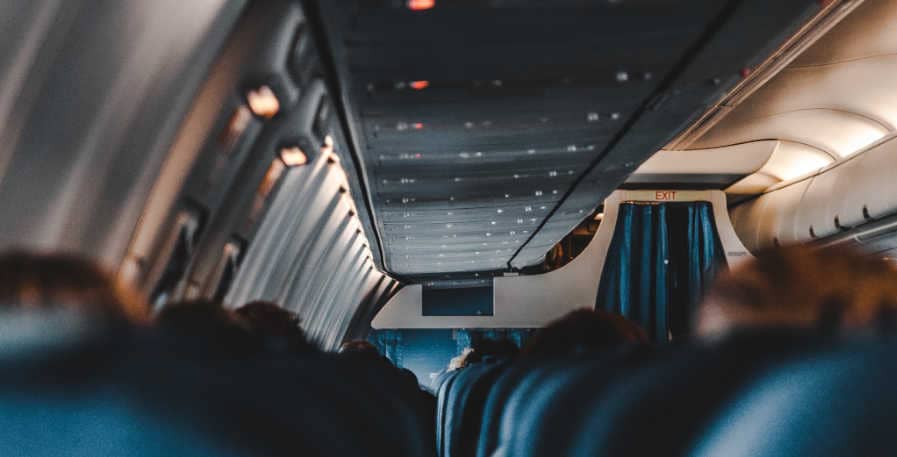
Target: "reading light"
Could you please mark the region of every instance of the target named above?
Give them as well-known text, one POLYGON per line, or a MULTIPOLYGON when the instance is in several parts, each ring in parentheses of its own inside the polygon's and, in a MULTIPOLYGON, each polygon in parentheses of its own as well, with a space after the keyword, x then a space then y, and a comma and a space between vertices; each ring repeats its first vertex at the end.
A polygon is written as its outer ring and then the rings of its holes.
POLYGON ((301 166, 308 163, 308 157, 300 147, 296 146, 281 147, 280 154, 280 159, 286 166, 291 167, 301 166))
POLYGON ((435 7, 435 0, 408 0, 407 5, 407 9, 414 11, 420 11, 427 10, 431 9, 435 7))
POLYGON ((273 117, 279 112, 280 104, 275 94, 269 86, 264 85, 256 89, 250 90, 246 95, 246 99, 250 108, 255 115, 262 118, 269 119, 273 117))

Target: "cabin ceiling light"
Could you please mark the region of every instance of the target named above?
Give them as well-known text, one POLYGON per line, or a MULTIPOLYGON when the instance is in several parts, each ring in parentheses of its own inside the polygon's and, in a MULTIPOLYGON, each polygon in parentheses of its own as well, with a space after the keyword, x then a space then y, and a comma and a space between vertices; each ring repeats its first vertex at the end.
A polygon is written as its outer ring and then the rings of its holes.
POLYGON ((262 118, 269 119, 275 116, 280 111, 280 104, 278 99, 272 89, 268 85, 264 85, 256 89, 250 90, 246 95, 246 99, 250 108, 255 115, 262 118))
POLYGON ((422 11, 431 9, 435 7, 435 0, 408 0, 407 5, 407 9, 414 11, 422 11))
POLYGON ((288 167, 293 167, 305 165, 308 163, 308 157, 299 146, 288 146, 281 148, 280 153, 279 153, 281 161, 288 167))
POLYGON ((810 155, 808 154, 795 157, 790 160, 779 163, 774 167, 770 167, 769 171, 783 181, 788 181, 800 177, 829 165, 832 161, 820 155, 810 155))

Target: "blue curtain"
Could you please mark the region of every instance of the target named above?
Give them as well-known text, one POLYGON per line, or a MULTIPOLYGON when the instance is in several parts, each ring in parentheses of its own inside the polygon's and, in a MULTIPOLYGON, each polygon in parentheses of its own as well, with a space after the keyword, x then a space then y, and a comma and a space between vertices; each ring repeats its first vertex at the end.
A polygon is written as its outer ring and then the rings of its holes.
POLYGON ((725 257, 716 228, 711 205, 707 202, 677 202, 660 204, 648 203, 625 203, 620 205, 617 223, 602 274, 596 306, 622 315, 641 324, 656 342, 688 334, 693 310, 701 298, 707 286, 721 268, 725 268, 725 257))

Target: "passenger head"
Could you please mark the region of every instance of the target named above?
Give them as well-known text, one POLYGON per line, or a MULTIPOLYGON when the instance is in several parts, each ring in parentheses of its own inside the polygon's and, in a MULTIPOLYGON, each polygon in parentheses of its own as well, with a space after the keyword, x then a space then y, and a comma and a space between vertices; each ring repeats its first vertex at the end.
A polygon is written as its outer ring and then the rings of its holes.
POLYGON ((477 363, 486 360, 510 359, 516 357, 520 349, 513 342, 506 338, 474 338, 471 347, 471 351, 467 352, 462 362, 462 366, 466 366, 472 363, 477 363))
POLYGON ((463 368, 468 365, 468 358, 473 351, 473 348, 468 347, 463 349, 462 353, 450 359, 449 364, 447 368, 448 371, 452 371, 457 370, 463 368))
POLYGON ((897 271, 887 262, 877 257, 842 248, 814 249, 803 245, 764 251, 727 272, 722 273, 708 292, 697 314, 697 332, 702 335, 719 334, 729 330, 746 327, 773 326, 811 327, 830 324, 849 329, 873 325, 880 316, 892 316, 897 304, 897 271))
POLYGON ((156 326, 164 332, 183 341, 187 341, 191 348, 219 352, 230 355, 243 356, 258 353, 261 349, 261 340, 252 331, 251 325, 234 312, 226 309, 216 302, 198 300, 169 304, 156 316, 156 326))
POLYGON ((138 322, 146 321, 149 309, 133 292, 117 283, 113 276, 89 260, 75 255, 65 254, 43 254, 16 251, 0 254, 0 308, 50 309, 72 309, 114 319, 122 318, 138 322))
POLYGON ((369 360, 381 361, 386 360, 380 353, 376 346, 365 340, 358 339, 344 342, 338 351, 339 357, 354 360, 369 360))
POLYGON ((271 302, 259 301, 253 301, 235 310, 236 314, 246 322, 254 333, 264 340, 266 346, 275 350, 296 353, 308 353, 315 352, 315 346, 308 341, 300 326, 300 320, 297 315, 271 302))
POLYGON ((555 358, 575 354, 609 349, 629 343, 647 343, 649 340, 644 330, 636 324, 619 315, 585 308, 571 312, 540 329, 528 340, 521 351, 521 357, 534 358, 555 358))

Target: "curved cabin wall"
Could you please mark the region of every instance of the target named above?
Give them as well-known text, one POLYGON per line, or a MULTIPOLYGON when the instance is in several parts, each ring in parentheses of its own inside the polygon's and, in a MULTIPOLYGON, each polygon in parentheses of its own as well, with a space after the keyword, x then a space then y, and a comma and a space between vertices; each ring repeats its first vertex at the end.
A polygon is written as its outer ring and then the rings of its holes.
POLYGON ((0 166, 0 247, 21 247, 50 250, 62 249, 88 255, 112 268, 120 263, 175 133, 219 49, 246 2, 242 0, 181 1, 177 0, 124 0, 111 2, 30 0, 5 2, 0 7, 0 38, 4 48, 0 56, 0 166))
POLYGON ((356 208, 351 195, 361 193, 356 170, 339 165, 351 160, 324 83, 312 32, 305 22, 300 2, 289 0, 124 0, 109 2, 32 0, 0 3, 0 41, 8 45, 0 53, 0 158, 0 248, 66 250, 89 257, 118 272, 120 279, 139 288, 157 304, 195 298, 222 299, 237 305, 253 299, 270 299, 299 313, 309 334, 329 349, 395 291, 396 282, 376 269, 364 232, 365 207, 356 208), (282 151, 296 148, 308 155, 303 167, 294 156, 291 169, 282 151))
POLYGON ((396 281, 378 270, 372 260, 371 251, 352 199, 349 194, 345 172, 333 154, 319 154, 310 164, 288 170, 268 213, 262 222, 225 302, 238 305, 254 300, 273 301, 297 313, 302 319, 303 327, 310 337, 329 349, 335 348, 349 329, 356 312, 373 306, 383 298, 396 281))
POLYGON ((406 286, 388 302, 372 322, 372 327, 378 329, 401 328, 538 328, 575 309, 586 307, 594 307, 604 263, 613 235, 620 203, 628 201, 710 201, 713 207, 715 221, 729 266, 750 256, 733 230, 727 210, 725 194, 721 191, 651 190, 647 191, 615 191, 605 202, 604 218, 595 236, 583 252, 568 264, 554 271, 537 275, 497 277, 493 279, 494 302, 492 316, 424 316, 422 310, 422 285, 406 286))
POLYGON ((814 175, 773 189, 755 199, 734 208, 730 213, 736 231, 749 249, 754 250, 774 245, 801 242, 838 235, 860 225, 897 213, 897 180, 893 174, 897 163, 897 136, 892 135, 874 144, 867 149, 814 175))

